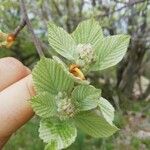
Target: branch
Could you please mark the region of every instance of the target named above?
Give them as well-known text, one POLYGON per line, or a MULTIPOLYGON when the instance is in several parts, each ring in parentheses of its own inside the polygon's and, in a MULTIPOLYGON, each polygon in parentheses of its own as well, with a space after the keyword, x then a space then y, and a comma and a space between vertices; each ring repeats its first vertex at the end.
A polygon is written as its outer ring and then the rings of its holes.
POLYGON ((25 19, 21 19, 20 23, 16 28, 13 33, 14 37, 16 38, 21 30, 25 27, 26 23, 25 19))
POLYGON ((150 84, 149 84, 146 90, 140 97, 141 100, 143 100, 147 98, 150 94, 150 84))
POLYGON ((82 14, 84 2, 84 0, 81 0, 81 2, 79 6, 78 5, 79 9, 79 14, 80 20, 82 18, 82 14))
POLYGON ((145 0, 136 0, 132 2, 125 3, 125 5, 117 9, 107 13, 101 15, 95 16, 98 17, 105 17, 109 15, 111 15, 124 9, 128 7, 131 7, 137 4, 145 2, 145 0))
POLYGON ((52 2, 54 5, 57 12, 60 17, 62 17, 63 14, 62 13, 60 9, 59 8, 59 7, 55 1, 56 0, 52 0, 52 2))
POLYGON ((118 9, 113 11, 114 12, 110 12, 110 14, 120 11, 125 8, 128 7, 130 7, 137 4, 145 2, 145 0, 139 0, 131 2, 129 0, 129 3, 125 3, 127 4, 118 9))
POLYGON ((43 54, 41 43, 40 45, 41 41, 40 43, 39 40, 36 36, 33 30, 32 26, 28 17, 26 8, 24 0, 20 0, 20 5, 23 17, 27 25, 28 31, 31 33, 33 42, 40 57, 45 55, 44 54, 44 52, 43 54))

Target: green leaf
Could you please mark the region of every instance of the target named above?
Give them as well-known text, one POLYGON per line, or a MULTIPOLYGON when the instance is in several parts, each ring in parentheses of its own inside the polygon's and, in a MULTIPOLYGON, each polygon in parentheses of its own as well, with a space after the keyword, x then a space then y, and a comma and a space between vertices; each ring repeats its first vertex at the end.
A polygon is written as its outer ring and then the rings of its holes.
POLYGON ((36 114, 40 116, 40 117, 47 118, 54 116, 57 112, 57 109, 55 100, 55 96, 50 94, 51 93, 45 92, 41 93, 40 94, 33 97, 32 96, 31 103, 33 109, 36 113, 36 114))
POLYGON ((76 125, 82 130, 86 133, 92 136, 93 137, 99 138, 100 137, 106 137, 110 136, 115 133, 118 129, 115 125, 111 124, 110 124, 101 116, 95 112, 86 112, 78 114, 75 118, 76 125))
POLYGON ((44 150, 58 150, 57 147, 57 143, 54 141, 51 142, 46 145, 44 150))
POLYGON ((90 45, 95 46, 98 42, 99 40, 103 38, 103 35, 102 30, 98 22, 93 19, 89 19, 89 20, 82 21, 77 27, 75 31, 72 34, 72 36, 77 44, 92 44, 90 45))
POLYGON ((54 23, 50 22, 48 25, 48 40, 51 47, 58 53, 64 57, 70 60, 73 60, 74 59, 73 56, 74 51, 76 46, 75 42, 71 36, 72 35, 70 35, 62 28, 55 25, 54 23))
POLYGON ((59 57, 55 56, 53 56, 53 58, 58 64, 62 65, 62 66, 64 70, 74 81, 75 82, 79 84, 88 85, 89 83, 89 81, 87 80, 82 80, 76 77, 71 73, 69 71, 69 67, 67 67, 67 66, 59 57))
POLYGON ((46 58, 42 58, 37 64, 33 70, 32 74, 33 76, 34 85, 37 92, 50 92, 52 94, 57 94, 59 92, 64 91, 68 93, 70 93, 72 90, 74 85, 74 81, 73 80, 64 70, 61 64, 59 64, 53 60, 51 59, 46 58))
MULTIPOLYGON (((40 124, 39 133, 40 138, 46 143, 53 143, 54 141, 56 142, 55 145, 57 145, 57 149, 61 149, 66 148, 74 142, 77 135, 77 131, 73 123, 65 121, 63 122, 53 122, 55 121, 51 122, 50 120, 42 120, 40 124)), ((53 144, 52 145, 53 147, 53 144)))
POLYGON ((96 53, 97 59, 95 64, 91 67, 91 71, 95 71, 102 70, 115 65, 119 62, 121 61, 125 54, 127 50, 130 38, 128 35, 114 35, 116 36, 112 36, 104 38, 103 40, 99 40, 99 44, 96 47, 96 53))
POLYGON ((91 83, 87 80, 82 80, 76 77, 70 73, 71 78, 77 83, 83 85, 89 85, 91 83))
POLYGON ((80 86, 76 86, 72 93, 72 97, 76 104, 77 103, 79 106, 79 110, 83 111, 92 109, 96 107, 97 107, 99 99, 101 94, 101 90, 100 89, 96 89, 96 88, 90 85, 78 85, 80 86))
POLYGON ((70 70, 67 69, 67 65, 58 57, 57 56, 53 56, 52 59, 59 64, 62 65, 63 69, 68 72, 70 70))
POLYGON ((114 119, 114 111, 115 111, 113 107, 109 102, 109 100, 108 102, 105 98, 101 97, 99 101, 99 104, 100 110, 105 119, 111 124, 112 124, 112 122, 114 119))

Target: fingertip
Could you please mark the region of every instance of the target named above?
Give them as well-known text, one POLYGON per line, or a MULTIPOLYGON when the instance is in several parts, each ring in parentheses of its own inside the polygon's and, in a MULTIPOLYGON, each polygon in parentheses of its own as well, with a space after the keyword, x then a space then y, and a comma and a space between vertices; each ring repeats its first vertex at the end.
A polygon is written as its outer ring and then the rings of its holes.
POLYGON ((20 77, 26 75, 27 75, 31 72, 27 67, 23 65, 24 64, 15 58, 11 57, 4 57, 6 58, 1 58, 0 61, 0 65, 4 66, 2 67, 0 69, 1 73, 2 72, 6 71, 1 69, 5 69, 3 67, 7 67, 8 68, 12 70, 10 71, 15 71, 18 76, 20 77))
POLYGON ((31 74, 31 71, 28 67, 24 66, 26 71, 27 75, 31 74))
POLYGON ((35 94, 34 86, 32 85, 34 85, 33 82, 32 75, 28 75, 26 78, 26 82, 27 88, 29 92, 30 97, 34 96, 35 94))
POLYGON ((4 89, 14 83, 31 73, 32 72, 19 61, 16 59, 12 57, 6 57, 1 59, 0 60, 0 91, 4 89))

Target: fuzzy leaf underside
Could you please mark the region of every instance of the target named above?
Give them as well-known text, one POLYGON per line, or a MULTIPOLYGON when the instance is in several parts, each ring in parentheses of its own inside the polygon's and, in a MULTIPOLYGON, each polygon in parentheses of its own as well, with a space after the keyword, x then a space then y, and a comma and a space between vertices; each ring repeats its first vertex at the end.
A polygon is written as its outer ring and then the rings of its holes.
POLYGON ((97 59, 95 64, 91 67, 91 71, 95 71, 102 70, 115 65, 119 62, 121 61, 125 54, 127 50, 130 38, 130 36, 126 35, 113 35, 115 36, 110 36, 103 39, 99 41, 99 43, 96 48, 96 59, 97 59))
POLYGON ((49 149, 51 145, 52 147, 53 145, 53 149, 51 150, 55 149, 53 150, 57 149, 55 150, 66 148, 74 142, 77 135, 77 131, 73 123, 69 122, 71 123, 65 122, 67 121, 61 122, 53 122, 55 121, 51 122, 50 120, 42 120, 40 123, 39 134, 40 138, 44 140, 43 141, 46 143, 49 143, 49 149), (52 143, 55 142, 55 144, 52 143))
POLYGON ((68 93, 72 91, 74 85, 74 81, 73 80, 64 70, 62 66, 63 65, 58 64, 58 63, 51 59, 46 58, 42 58, 37 64, 33 70, 33 72, 32 72, 35 89, 37 93, 46 92, 50 92, 50 93, 55 95, 59 92, 64 91, 68 92, 68 93))
POLYGON ((57 112, 57 109, 55 100, 55 96, 50 94, 51 93, 45 92, 41 93, 40 94, 33 97, 32 96, 31 103, 33 109, 36 113, 36 114, 40 116, 40 117, 47 118, 54 116, 57 112))
POLYGON ((109 100, 108 102, 105 98, 101 97, 99 101, 99 104, 100 110, 105 119, 111 124, 112 124, 112 122, 114 119, 114 111, 115 111, 113 107, 109 102, 109 100))
POLYGON ((98 138, 102 137, 106 137, 110 136, 115 133, 118 129, 115 125, 111 124, 110 124, 101 116, 95 112, 86 112, 78 114, 75 118, 75 122, 78 128, 79 128, 86 133, 92 136, 93 137, 98 138))
POLYGON ((99 98, 100 98, 101 92, 101 90, 100 89, 96 89, 96 88, 90 85, 78 85, 80 86, 76 86, 72 93, 72 99, 79 104, 79 109, 80 111, 84 111, 92 109, 96 107, 97 107, 99 98))
POLYGON ((89 19, 84 21, 83 21, 80 23, 79 24, 76 29, 72 34, 73 39, 74 39, 77 44, 90 44, 94 47, 96 44, 97 46, 98 41, 103 38, 103 35, 102 30, 98 22, 93 19, 89 19))
POLYGON ((73 60, 74 59, 73 56, 74 51, 76 46, 75 42, 71 36, 72 35, 70 35, 62 28, 57 26, 52 22, 51 21, 48 25, 48 40, 51 47, 58 53, 64 57, 70 60, 73 60))

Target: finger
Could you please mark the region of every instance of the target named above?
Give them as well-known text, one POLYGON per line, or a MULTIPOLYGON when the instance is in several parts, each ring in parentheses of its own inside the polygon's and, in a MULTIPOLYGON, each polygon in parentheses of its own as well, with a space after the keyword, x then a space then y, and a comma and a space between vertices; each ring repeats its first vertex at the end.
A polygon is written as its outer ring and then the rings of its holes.
MULTIPOLYGON (((30 73, 30 70, 22 64, 22 63, 15 59, 11 57, 8 57, 0 59, 0 91, 1 91, 10 85, 17 81, 26 76, 30 73)), ((9 138, 9 136, 7 137, 1 137, 0 135, 0 148, 6 143, 9 138)))
POLYGON ((1 91, 12 84, 16 82, 22 78, 26 76, 30 73, 30 70, 26 67, 20 62, 16 59, 11 57, 8 57, 0 59, 0 91, 1 91))
POLYGON ((34 94, 35 93, 33 89, 32 79, 31 75, 28 75, 28 76, 22 79, 16 83, 7 88, 0 93, 0 137, 6 137, 12 134, 13 133, 20 127, 24 124, 33 116, 33 112, 28 100, 30 100, 30 99, 34 94))
POLYGON ((10 137, 11 136, 7 137, 0 138, 0 149, 2 149, 2 147, 6 144, 10 137))

